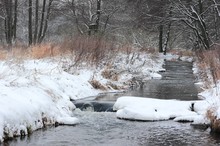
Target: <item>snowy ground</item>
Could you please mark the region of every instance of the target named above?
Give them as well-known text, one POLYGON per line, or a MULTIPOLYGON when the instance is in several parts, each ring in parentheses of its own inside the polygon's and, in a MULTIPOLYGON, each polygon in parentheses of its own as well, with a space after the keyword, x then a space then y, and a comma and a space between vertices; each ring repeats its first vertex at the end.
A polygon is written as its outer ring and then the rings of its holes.
POLYGON ((114 106, 114 110, 118 110, 116 114, 118 118, 133 120, 149 121, 153 121, 164 120, 174 119, 174 121, 186 122, 190 122, 208 124, 209 122, 205 117, 207 108, 211 105, 206 100, 198 101, 188 101, 168 100, 154 99, 150 98, 132 97, 124 96, 126 97, 120 97, 117 101, 114 106))
MULTIPOLYGON (((94 96, 100 93, 112 91, 125 90, 138 78, 145 80, 162 77, 157 72, 164 69, 162 67, 164 59, 169 59, 178 58, 178 56, 168 54, 165 58, 162 54, 151 54, 137 53, 125 54, 118 54, 113 60, 103 61, 103 64, 93 67, 88 67, 85 63, 80 66, 69 68, 74 62, 71 61, 71 57, 60 57, 37 60, 28 60, 14 59, 2 61, 0 63, 0 88, 1 92, 0 109, 0 142, 5 138, 23 135, 49 124, 55 124, 55 122, 62 124, 73 125, 81 122, 78 119, 71 116, 75 108, 70 99, 74 100, 91 96, 94 96), (97 81, 105 90, 96 89, 91 85, 91 81, 97 81)), ((168 101, 155 99, 146 99, 130 97, 120 97, 117 101, 114 107, 117 111, 117 117, 128 119, 149 120, 166 120, 172 118, 177 121, 186 120, 197 122, 207 122, 205 118, 205 113, 210 104, 216 103, 213 99, 201 101, 181 101, 172 100, 168 101), (194 103, 194 111, 191 111, 192 102, 194 103)), ((210 96, 217 93, 215 92, 219 89, 214 89, 201 93, 206 99, 210 96)), ((183 60, 191 61, 191 58, 182 57, 183 60)))
POLYGON ((120 54, 113 60, 107 60, 109 61, 108 65, 102 64, 98 67, 89 67, 85 65, 69 68, 73 62, 71 62, 71 58, 65 57, 61 57, 36 60, 23 60, 14 58, 14 59, 2 61, 0 63, 0 88, 1 92, 0 94, 1 98, 0 103, 1 106, 0 111, 0 142, 7 138, 21 135, 25 135, 30 132, 43 127, 44 125, 55 124, 55 123, 72 125, 80 122, 78 119, 72 116, 75 107, 70 99, 76 100, 74 99, 84 98, 90 96, 94 96, 102 92, 107 92, 113 90, 115 90, 112 85, 114 84, 122 89, 128 88, 132 82, 132 78, 142 77, 146 80, 155 77, 160 79, 160 75, 155 72, 161 71, 164 57, 159 54, 150 55, 142 53, 132 53, 128 55, 124 54, 120 54), (93 80, 96 80, 105 87, 105 91, 96 89, 89 83, 93 80), (103 76, 103 72, 112 72, 117 74, 117 79, 112 78, 113 74, 108 78, 103 76))

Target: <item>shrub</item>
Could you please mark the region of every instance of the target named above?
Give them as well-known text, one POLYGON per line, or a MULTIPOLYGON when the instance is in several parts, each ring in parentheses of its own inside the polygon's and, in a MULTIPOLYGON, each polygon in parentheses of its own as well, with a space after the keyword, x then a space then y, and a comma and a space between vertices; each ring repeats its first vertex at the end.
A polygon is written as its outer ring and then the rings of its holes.
POLYGON ((117 49, 116 48, 113 42, 106 41, 104 38, 102 38, 94 36, 77 36, 71 39, 66 39, 62 45, 60 46, 63 48, 65 48, 71 52, 74 57, 74 65, 78 65, 84 61, 91 65, 97 65, 105 59, 110 55, 114 55, 117 49))
POLYGON ((106 90, 107 90, 105 86, 103 86, 99 81, 92 79, 94 80, 90 80, 89 82, 95 89, 106 90))
POLYGON ((104 78, 109 79, 110 79, 114 81, 118 81, 118 74, 115 70, 111 69, 105 69, 104 72, 103 70, 101 74, 104 78))
POLYGON ((199 65, 198 66, 201 72, 200 74, 204 75, 203 76, 203 78, 202 78, 206 83, 211 81, 209 81, 208 77, 210 73, 212 77, 212 83, 214 83, 216 86, 217 81, 220 80, 220 51, 219 49, 217 49, 205 51, 196 52, 197 57, 199 61, 199 65))
POLYGON ((210 124, 211 132, 218 133, 220 133, 220 119, 218 119, 216 115, 213 113, 216 113, 216 108, 212 108, 208 110, 206 114, 206 117, 210 120, 210 124))

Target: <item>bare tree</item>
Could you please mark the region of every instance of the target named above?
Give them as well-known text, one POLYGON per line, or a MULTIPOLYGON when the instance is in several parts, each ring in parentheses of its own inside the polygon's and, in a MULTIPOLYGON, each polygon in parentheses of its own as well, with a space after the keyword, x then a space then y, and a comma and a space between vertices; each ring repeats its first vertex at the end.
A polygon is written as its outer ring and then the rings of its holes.
POLYGON ((194 35, 196 41, 195 44, 197 44, 197 48, 199 48, 210 49, 212 45, 214 42, 214 35, 217 39, 219 27, 218 24, 217 26, 219 19, 215 18, 218 14, 218 6, 216 9, 216 2, 215 0, 211 1, 204 1, 200 0, 194 1, 187 1, 175 0, 177 1, 172 1, 174 8, 175 17, 173 19, 176 21, 182 21, 194 35), (214 8, 217 11, 213 11, 214 8))
POLYGON ((172 11, 171 8, 170 3, 169 1, 157 0, 143 0, 141 1, 129 1, 130 4, 131 2, 134 7, 135 5, 135 14, 134 12, 135 17, 136 27, 147 31, 156 32, 158 35, 158 44, 159 52, 164 52, 166 55, 166 51, 167 49, 170 36, 171 22, 170 16, 172 11))
POLYGON ((29 0, 29 23, 28 27, 29 33, 29 45, 33 44, 32 43, 36 44, 37 43, 41 43, 45 37, 47 31, 49 18, 50 16, 52 4, 53 0, 43 0, 42 8, 41 13, 41 17, 39 20, 39 15, 38 15, 40 10, 39 9, 39 0, 36 0, 35 3, 35 13, 33 13, 33 7, 32 0, 29 0), (33 17, 35 18, 34 21, 34 28, 33 25, 33 17), (40 23, 40 27, 39 25, 40 23))
POLYGON ((32 32, 32 0, 29 0, 29 4, 28 7, 29 5, 28 10, 28 17, 29 15, 28 19, 29 17, 28 22, 28 31, 29 33, 28 32, 29 36, 28 39, 29 37, 29 45, 31 45, 33 41, 32 38, 33 33, 32 32))
MULTIPOLYGON (((45 25, 39 27, 43 27, 43 32, 41 33, 39 33, 38 43, 41 43, 42 41, 45 37, 48 26, 48 23, 51 11, 51 8, 53 0, 49 0, 49 2, 47 8, 46 18, 43 20, 43 18, 41 19, 45 22, 43 24, 45 25)), ((42 25, 42 23, 40 24, 42 25)))
POLYGON ((39 22, 38 24, 39 19, 38 12, 39 14, 38 10, 39 12, 39 0, 36 0, 35 3, 35 21, 34 34, 34 42, 32 43, 36 44, 37 43, 38 31, 38 26, 39 22))
POLYGON ((18 0, 14 0, 14 16, 13 29, 13 39, 16 40, 17 34, 17 24, 18 10, 18 0))

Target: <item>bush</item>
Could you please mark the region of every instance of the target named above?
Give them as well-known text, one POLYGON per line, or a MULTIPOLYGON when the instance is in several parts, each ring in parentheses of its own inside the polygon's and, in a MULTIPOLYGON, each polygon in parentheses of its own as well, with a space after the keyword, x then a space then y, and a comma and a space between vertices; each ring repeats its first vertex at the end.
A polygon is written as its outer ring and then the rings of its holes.
POLYGON ((94 80, 89 81, 89 82, 95 89, 106 90, 107 90, 105 86, 103 86, 99 81, 92 79, 94 80))
POLYGON ((77 65, 85 61, 89 64, 92 65, 97 65, 109 56, 110 54, 113 55, 117 52, 117 50, 113 42, 106 41, 105 39, 99 37, 93 36, 77 36, 71 39, 66 39, 62 45, 61 44, 61 48, 64 48, 70 51, 74 57, 74 59, 73 57, 75 64, 73 65, 77 65))
POLYGON ((201 72, 200 74, 203 75, 203 79, 206 83, 211 81, 209 81, 208 77, 210 73, 212 77, 212 83, 214 83, 216 86, 217 81, 220 80, 220 48, 217 48, 213 50, 203 51, 196 52, 197 57, 199 61, 199 65, 198 65, 201 72))

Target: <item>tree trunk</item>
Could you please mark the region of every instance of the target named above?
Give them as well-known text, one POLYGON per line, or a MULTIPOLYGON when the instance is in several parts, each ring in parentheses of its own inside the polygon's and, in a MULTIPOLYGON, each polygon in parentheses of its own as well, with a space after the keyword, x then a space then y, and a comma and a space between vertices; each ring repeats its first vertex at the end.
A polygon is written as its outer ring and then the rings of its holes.
POLYGON ((201 31, 202 40, 204 45, 205 49, 209 49, 210 47, 210 40, 208 34, 207 28, 205 23, 203 19, 203 5, 202 0, 199 0, 199 16, 197 13, 196 15, 198 19, 198 25, 201 31))
POLYGON ((13 33, 12 28, 13 30, 12 25, 13 27, 12 22, 13 22, 12 17, 13 19, 12 14, 12 0, 4 0, 5 10, 6 11, 5 18, 5 31, 6 41, 8 45, 12 45, 12 39, 13 33))
POLYGON ((168 25, 167 30, 166 37, 164 42, 163 51, 164 55, 166 55, 167 48, 170 36, 171 24, 171 20, 168 25))
POLYGON ((162 23, 159 27, 159 51, 160 53, 163 52, 163 27, 162 23))
MULTIPOLYGON (((81 29, 79 25, 79 18, 77 17, 79 17, 76 11, 77 11, 76 6, 74 0, 72 0, 71 7, 71 9, 73 13, 75 18, 75 22, 77 29, 80 34, 84 34, 84 33, 81 29)), ((89 35, 90 35, 90 34, 89 33, 89 35)))
POLYGON ((8 16, 9 12, 8 13, 9 9, 9 1, 8 0, 4 0, 4 3, 6 14, 4 22, 5 26, 5 34, 6 42, 9 43, 9 32, 8 34, 9 30, 9 23, 8 18, 9 20, 8 16))
POLYGON ((42 35, 44 22, 45 17, 44 19, 45 15, 46 5, 46 0, 43 0, 43 4, 41 18, 40 27, 38 35, 38 44, 40 40, 42 35))
POLYGON ((28 22, 29 22, 28 26, 29 36, 29 45, 32 45, 32 40, 33 42, 32 37, 32 33, 33 35, 32 30, 32 0, 29 0, 29 9, 28 7, 29 14, 29 18, 28 22))
POLYGON ((36 0, 35 5, 35 22, 34 35, 34 40, 33 41, 35 45, 37 42, 38 28, 38 18, 39 20, 38 16, 39 4, 39 0, 36 0))
POLYGON ((14 3, 15 3, 14 6, 14 18, 13 31, 13 36, 14 42, 16 39, 17 35, 16 31, 17 33, 17 14, 18 14, 17 10, 18 4, 18 0, 15 0, 14 3))
POLYGON ((47 11, 47 15, 45 21, 42 35, 40 39, 40 44, 44 38, 45 37, 48 26, 48 22, 50 14, 51 7, 53 0, 50 0, 48 6, 47 11))
POLYGON ((165 56, 166 54, 167 48, 170 37, 171 26, 172 20, 171 22, 172 12, 172 7, 170 7, 169 16, 168 18, 169 20, 168 19, 169 23, 168 21, 167 31, 164 43, 163 50, 165 56))
POLYGON ((8 20, 9 30, 8 28, 9 32, 8 31, 9 39, 9 44, 12 45, 13 31, 13 24, 12 26, 13 22, 13 20, 12 13, 13 15, 12 10, 12 0, 9 0, 9 9, 8 20))
POLYGON ((96 14, 97 16, 96 23, 97 28, 96 33, 99 29, 99 24, 101 13, 101 0, 97 0, 97 9, 96 14))

